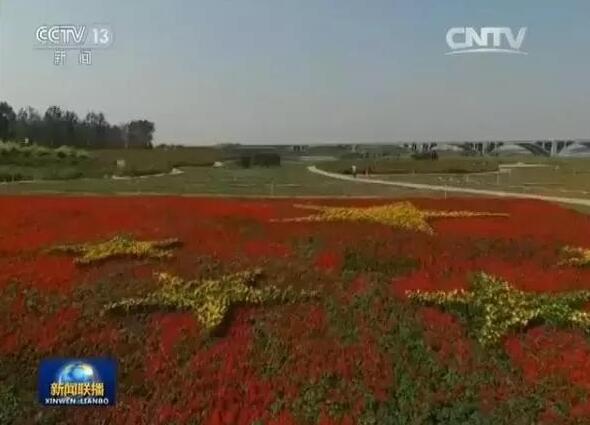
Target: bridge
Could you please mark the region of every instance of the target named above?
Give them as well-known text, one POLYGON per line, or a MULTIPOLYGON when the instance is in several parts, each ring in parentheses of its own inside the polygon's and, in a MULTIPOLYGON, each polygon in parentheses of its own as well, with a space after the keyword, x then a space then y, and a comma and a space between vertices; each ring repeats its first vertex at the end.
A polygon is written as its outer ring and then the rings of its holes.
POLYGON ((526 149, 534 155, 541 156, 553 156, 557 155, 567 148, 573 145, 585 146, 590 148, 590 139, 576 139, 574 140, 525 140, 503 141, 482 141, 474 142, 470 141, 444 142, 435 142, 427 141, 423 142, 401 143, 404 147, 416 152, 420 151, 425 152, 444 146, 452 146, 460 148, 469 153, 476 155, 493 155, 498 152, 498 149, 504 146, 517 146, 526 149))

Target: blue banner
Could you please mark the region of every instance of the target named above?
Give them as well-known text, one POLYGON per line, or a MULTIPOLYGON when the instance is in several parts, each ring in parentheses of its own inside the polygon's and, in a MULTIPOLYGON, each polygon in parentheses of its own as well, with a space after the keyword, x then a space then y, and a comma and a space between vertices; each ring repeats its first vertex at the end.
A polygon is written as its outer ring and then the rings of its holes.
POLYGON ((42 405, 49 406, 112 406, 116 403, 117 363, 111 358, 55 358, 43 360, 40 365, 38 390, 39 400, 42 405))

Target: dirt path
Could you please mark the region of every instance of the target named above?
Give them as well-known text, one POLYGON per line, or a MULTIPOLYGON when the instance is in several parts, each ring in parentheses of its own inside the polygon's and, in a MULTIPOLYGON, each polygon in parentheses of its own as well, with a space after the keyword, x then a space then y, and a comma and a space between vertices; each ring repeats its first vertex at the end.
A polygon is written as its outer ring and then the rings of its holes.
POLYGON ((590 199, 562 197, 549 196, 490 190, 476 189, 447 186, 425 184, 402 182, 374 179, 369 179, 361 177, 355 177, 321 170, 314 166, 309 166, 308 170, 313 173, 332 178, 360 183, 377 184, 386 185, 410 189, 435 191, 451 193, 464 193, 483 196, 489 196, 509 198, 534 199, 565 204, 577 205, 590 207, 590 199))

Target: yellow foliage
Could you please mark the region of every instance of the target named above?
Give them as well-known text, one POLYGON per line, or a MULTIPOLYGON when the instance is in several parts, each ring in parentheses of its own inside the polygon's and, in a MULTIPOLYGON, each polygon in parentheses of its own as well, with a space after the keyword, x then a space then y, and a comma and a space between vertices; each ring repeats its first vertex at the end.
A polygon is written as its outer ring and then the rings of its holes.
POLYGON ((233 306, 239 304, 249 304, 290 303, 318 296, 315 291, 296 291, 290 287, 283 289, 272 286, 258 288, 252 287, 262 275, 261 269, 254 269, 224 276, 218 279, 196 280, 187 281, 167 273, 161 273, 157 275, 158 282, 162 285, 160 289, 142 298, 131 298, 107 305, 105 310, 126 311, 148 309, 181 310, 192 311, 207 330, 213 330, 221 324, 233 306))
POLYGON ((50 252, 58 252, 76 254, 78 255, 74 262, 78 264, 89 264, 102 261, 110 258, 126 256, 141 258, 170 258, 172 255, 172 248, 179 246, 181 242, 177 239, 169 239, 157 241, 138 241, 127 236, 123 236, 119 235, 107 241, 82 244, 64 245, 54 246, 49 249, 50 252))
POLYGON ((562 259, 559 264, 562 265, 576 266, 579 267, 590 266, 590 249, 578 247, 565 246, 561 251, 562 259))
POLYGON ((279 221, 302 222, 327 221, 360 221, 376 223, 404 229, 424 232, 430 234, 434 233, 432 228, 427 221, 430 218, 488 217, 492 216, 496 217, 500 216, 504 217, 508 214, 484 212, 458 211, 437 211, 421 210, 417 208, 409 202, 399 202, 391 204, 379 206, 365 207, 337 207, 306 205, 295 205, 299 208, 318 211, 318 213, 310 216, 281 220, 279 221))
POLYGON ((522 329, 532 322, 538 320, 557 326, 578 326, 586 330, 590 329, 590 313, 578 309, 586 302, 590 300, 590 291, 583 291, 555 294, 547 294, 524 292, 514 288, 504 281, 482 273, 473 278, 470 291, 461 290, 428 292, 410 290, 407 294, 410 300, 423 304, 438 306, 465 317, 479 342, 485 345, 492 345, 498 343, 505 334, 512 330, 522 329))

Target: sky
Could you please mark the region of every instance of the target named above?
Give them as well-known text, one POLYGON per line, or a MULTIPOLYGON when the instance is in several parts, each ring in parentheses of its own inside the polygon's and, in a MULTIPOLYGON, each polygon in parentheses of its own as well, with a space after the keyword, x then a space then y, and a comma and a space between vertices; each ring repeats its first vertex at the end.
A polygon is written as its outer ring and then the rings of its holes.
POLYGON ((74 110, 83 117, 90 110, 103 111, 111 124, 142 118, 155 121, 157 143, 209 144, 216 143, 372 143, 405 141, 590 138, 590 2, 586 0, 494 0, 217 0, 0 0, 0 98, 17 108, 30 105, 42 111, 52 104, 74 110), (95 23, 108 23, 116 36, 111 48, 93 52, 92 66, 77 65, 77 51, 70 52, 66 66, 53 65, 53 51, 34 49, 36 28, 44 24, 91 25, 95 23), (522 48, 528 55, 488 53, 449 56, 445 39, 448 28, 459 27, 528 27, 522 48))

